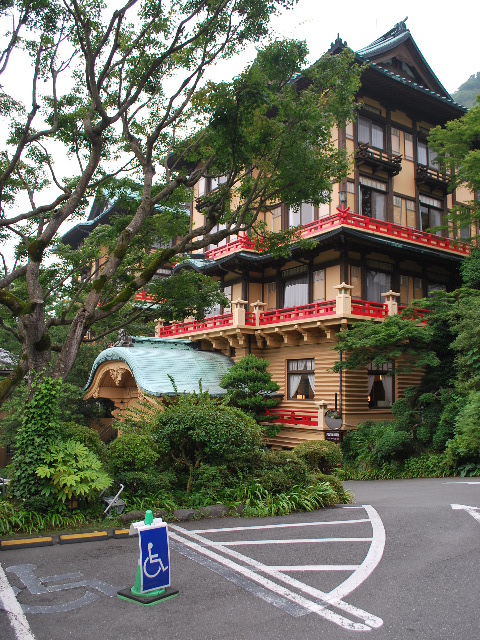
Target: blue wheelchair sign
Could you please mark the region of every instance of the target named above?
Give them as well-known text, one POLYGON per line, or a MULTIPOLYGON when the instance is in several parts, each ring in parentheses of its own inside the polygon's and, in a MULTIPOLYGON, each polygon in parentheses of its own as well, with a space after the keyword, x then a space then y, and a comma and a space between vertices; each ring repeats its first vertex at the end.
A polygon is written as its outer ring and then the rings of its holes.
POLYGON ((141 591, 144 593, 164 588, 170 586, 170 559, 167 526, 163 526, 152 528, 139 529, 139 539, 141 572, 141 591))

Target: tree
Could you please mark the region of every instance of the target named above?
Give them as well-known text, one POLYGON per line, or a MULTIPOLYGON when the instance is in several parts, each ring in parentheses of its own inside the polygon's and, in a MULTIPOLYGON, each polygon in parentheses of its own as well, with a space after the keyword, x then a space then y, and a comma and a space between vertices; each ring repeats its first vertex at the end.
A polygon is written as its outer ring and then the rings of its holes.
POLYGON ((252 415, 258 420, 264 418, 266 410, 276 407, 280 401, 280 397, 274 397, 280 388, 277 383, 273 381, 268 371, 269 361, 258 358, 253 354, 240 359, 221 380, 221 387, 226 389, 229 393, 229 401, 235 406, 252 415))
POLYGON ((480 71, 475 74, 472 74, 458 89, 457 91, 452 94, 453 99, 468 108, 474 107, 476 98, 480 93, 480 71))
POLYGON ((458 228, 466 227, 480 219, 480 201, 478 196, 480 189, 480 96, 477 96, 475 105, 460 119, 449 122, 444 128, 436 127, 431 130, 429 137, 429 146, 438 153, 438 164, 450 171, 451 181, 449 188, 452 191, 460 186, 465 185, 476 195, 472 201, 464 205, 457 205, 453 207, 449 217, 458 228))
POLYGON ((0 5, 0 17, 13 25, 7 45, 0 53, 0 73, 6 73, 20 51, 31 58, 32 104, 28 107, 14 96, 1 94, 1 114, 9 120, 9 137, 0 157, 0 233, 4 241, 18 239, 13 264, 9 267, 5 256, 0 282, 0 326, 19 342, 21 356, 15 372, 0 384, 1 402, 26 374, 46 369, 52 376, 64 379, 72 368, 85 334, 103 323, 111 327, 124 321, 131 297, 175 257, 255 227, 259 215, 283 202, 288 205, 327 202, 332 184, 347 174, 348 158, 330 139, 331 126, 351 119, 361 70, 348 53, 325 57, 304 72, 307 52, 304 42, 274 42, 259 51, 256 60, 234 81, 202 84, 207 67, 267 35, 269 17, 278 10, 291 7, 296 0, 130 0, 110 13, 101 0, 14 0, 0 5), (124 201, 123 213, 110 228, 100 228, 81 251, 71 252, 59 242, 61 224, 78 219, 99 189, 124 201), (184 210, 177 209, 202 177, 225 177, 218 189, 198 199, 195 206, 204 213, 204 225, 185 229, 184 210), (97 260, 102 265, 83 280, 76 278, 97 260), (180 228, 180 241, 172 243, 180 228))

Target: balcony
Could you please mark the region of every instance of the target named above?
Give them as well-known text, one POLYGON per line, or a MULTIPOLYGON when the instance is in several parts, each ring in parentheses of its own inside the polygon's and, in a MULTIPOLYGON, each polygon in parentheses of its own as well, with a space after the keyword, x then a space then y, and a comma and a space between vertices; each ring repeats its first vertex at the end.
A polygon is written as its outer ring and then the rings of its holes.
POLYGON ((372 168, 375 174, 378 170, 382 170, 393 176, 398 175, 402 168, 402 155, 389 154, 382 150, 375 149, 364 143, 359 143, 355 156, 355 159, 357 166, 366 165, 372 168))
POLYGON ((433 188, 440 189, 446 193, 450 184, 451 180, 449 176, 435 169, 430 168, 425 165, 418 165, 416 173, 416 180, 417 184, 424 184, 433 188))
MULTIPOLYGON (((264 311, 265 303, 258 301, 252 305, 253 312, 246 311, 247 302, 242 300, 232 301, 232 313, 216 316, 200 321, 193 320, 164 326, 160 320, 157 325, 156 338, 187 338, 195 340, 210 340, 218 345, 218 339, 223 339, 229 342, 238 342, 240 336, 249 334, 256 337, 258 343, 264 338, 268 346, 280 346, 281 343, 294 344, 297 339, 307 342, 315 342, 333 326, 348 321, 367 319, 382 321, 389 315, 395 315, 405 308, 398 305, 395 299, 400 295, 390 291, 382 295, 386 298, 385 304, 350 298, 351 286, 342 283, 336 287, 339 292, 335 300, 313 303, 296 307, 264 311)), ((415 317, 423 318, 428 311, 416 310, 415 317)))
MULTIPOLYGON (((470 255, 471 246, 467 243, 457 240, 446 238, 389 222, 378 220, 354 213, 348 208, 338 208, 336 214, 316 220, 299 228, 298 237, 303 239, 318 237, 341 227, 353 229, 367 234, 387 238, 391 238, 415 246, 420 246, 443 251, 456 255, 466 257, 470 255)), ((261 248, 246 236, 225 245, 206 252, 207 259, 216 260, 243 251, 262 253, 261 248)))

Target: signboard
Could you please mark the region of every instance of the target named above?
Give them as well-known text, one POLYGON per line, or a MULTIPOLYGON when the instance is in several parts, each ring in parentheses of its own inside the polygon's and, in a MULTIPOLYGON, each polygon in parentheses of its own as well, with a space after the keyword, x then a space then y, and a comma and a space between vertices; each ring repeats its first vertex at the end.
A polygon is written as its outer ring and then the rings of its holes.
POLYGON ((325 434, 325 440, 333 442, 338 443, 342 442, 343 438, 343 432, 341 431, 326 431, 325 434))
POLYGON ((141 587, 141 592, 145 593, 170 586, 170 559, 167 526, 165 522, 159 526, 140 528, 138 530, 139 534, 141 587))

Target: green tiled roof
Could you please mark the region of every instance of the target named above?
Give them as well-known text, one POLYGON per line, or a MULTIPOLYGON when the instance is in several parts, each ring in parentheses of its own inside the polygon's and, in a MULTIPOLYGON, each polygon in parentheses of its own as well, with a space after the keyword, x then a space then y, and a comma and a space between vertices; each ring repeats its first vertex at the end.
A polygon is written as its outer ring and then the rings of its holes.
POLYGON ((152 339, 144 339, 146 346, 142 344, 142 340, 134 339, 135 347, 112 347, 102 351, 94 362, 90 376, 84 390, 88 389, 99 366, 105 362, 114 361, 121 361, 128 366, 138 387, 143 393, 154 396, 171 395, 175 394, 169 375, 174 379, 178 392, 198 392, 201 384, 202 391, 208 391, 211 396, 222 396, 226 394, 226 390, 221 388, 219 384, 221 379, 233 365, 233 361, 223 354, 197 350, 186 340, 181 341, 152 339))

